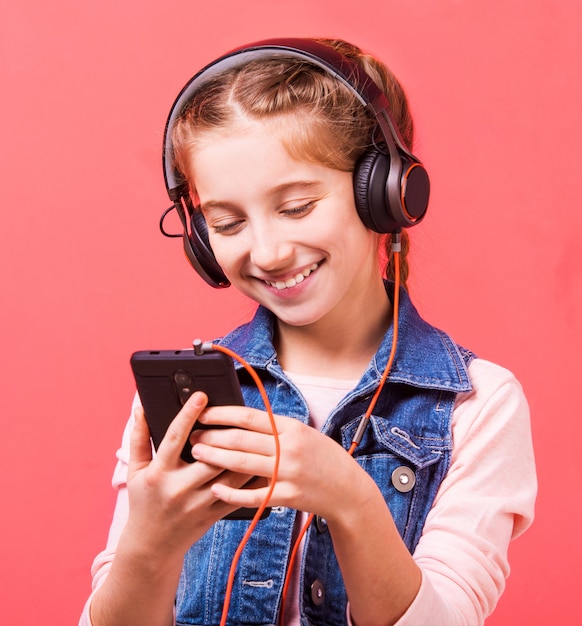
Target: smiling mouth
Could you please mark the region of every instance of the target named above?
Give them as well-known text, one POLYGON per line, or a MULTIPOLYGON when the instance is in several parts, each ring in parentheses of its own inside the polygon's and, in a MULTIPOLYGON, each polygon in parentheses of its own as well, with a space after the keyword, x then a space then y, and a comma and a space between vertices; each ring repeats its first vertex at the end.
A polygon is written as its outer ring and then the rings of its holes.
POLYGON ((269 281, 263 281, 268 285, 279 290, 288 289, 294 287, 302 282, 314 271, 319 267, 319 263, 313 263, 312 265, 301 272, 290 278, 284 281, 277 281, 273 282, 269 281))

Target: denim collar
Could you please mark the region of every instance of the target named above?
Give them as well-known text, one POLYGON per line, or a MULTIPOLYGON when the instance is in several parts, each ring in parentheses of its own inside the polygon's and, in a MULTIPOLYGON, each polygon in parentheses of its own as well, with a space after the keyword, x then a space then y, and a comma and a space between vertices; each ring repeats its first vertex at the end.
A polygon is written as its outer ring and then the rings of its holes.
MULTIPOLYGON (((447 334, 424 321, 412 303, 407 292, 402 287, 400 291, 398 347, 392 369, 388 377, 388 382, 402 383, 425 389, 439 389, 457 392, 468 391, 472 388, 467 369, 468 364, 474 356, 471 352, 457 346, 447 334)), ((273 344, 273 337, 275 326, 275 316, 266 308, 259 306, 253 319, 225 336, 220 342, 242 356, 255 368, 268 370, 275 375, 283 376, 273 344)), ((381 377, 390 352, 393 333, 392 324, 387 331, 377 352, 372 359, 357 387, 366 388, 376 385, 381 377)), ((385 281, 388 298, 393 301, 393 282, 385 281)))

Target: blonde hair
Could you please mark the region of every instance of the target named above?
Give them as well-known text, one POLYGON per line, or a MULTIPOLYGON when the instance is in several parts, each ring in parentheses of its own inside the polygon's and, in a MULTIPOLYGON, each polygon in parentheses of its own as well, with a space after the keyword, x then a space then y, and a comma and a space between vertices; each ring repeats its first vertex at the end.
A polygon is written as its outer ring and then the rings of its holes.
MULTIPOLYGON (((317 162, 332 168, 352 172, 358 159, 375 141, 375 121, 352 92, 326 71, 301 59, 284 57, 252 60, 241 66, 229 69, 211 78, 192 98, 172 129, 172 137, 175 167, 187 178, 192 153, 197 143, 206 132, 226 128, 241 116, 284 124, 287 132, 280 134, 284 145, 291 156, 299 160, 317 162)), ((372 56, 364 53, 356 46, 342 40, 320 39, 318 41, 357 61, 387 96, 393 118, 408 148, 413 142, 413 123, 406 97, 399 82, 389 69, 372 56)), ((408 274, 408 265, 406 257, 409 247, 408 234, 402 231, 401 280, 405 287, 408 274)), ((387 278, 391 279, 395 276, 389 237, 385 241, 387 261, 385 271, 387 278)), ((189 181, 193 192, 195 186, 189 181)))

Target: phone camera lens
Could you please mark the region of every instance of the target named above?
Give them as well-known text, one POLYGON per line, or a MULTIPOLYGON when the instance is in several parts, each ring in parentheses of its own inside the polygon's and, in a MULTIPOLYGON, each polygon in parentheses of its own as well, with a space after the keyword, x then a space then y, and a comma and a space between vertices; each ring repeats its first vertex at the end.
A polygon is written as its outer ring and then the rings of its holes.
POLYGON ((177 385, 182 386, 188 386, 192 384, 192 380, 191 376, 186 371, 178 370, 174 375, 174 380, 177 385))

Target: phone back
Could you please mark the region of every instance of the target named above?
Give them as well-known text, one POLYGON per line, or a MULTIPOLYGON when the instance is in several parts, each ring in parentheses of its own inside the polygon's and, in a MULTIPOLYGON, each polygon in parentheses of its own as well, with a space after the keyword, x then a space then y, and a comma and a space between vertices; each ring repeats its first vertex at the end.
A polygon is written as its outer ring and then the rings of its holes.
MULTIPOLYGON (((204 391, 209 399, 209 405, 240 405, 244 404, 237 376, 231 358, 220 352, 211 351, 198 356, 193 350, 164 350, 160 351, 138 351, 131 356, 131 366, 154 446, 157 450, 169 425, 193 391, 204 391)), ((181 457, 188 462, 193 461, 187 445, 181 457)))

